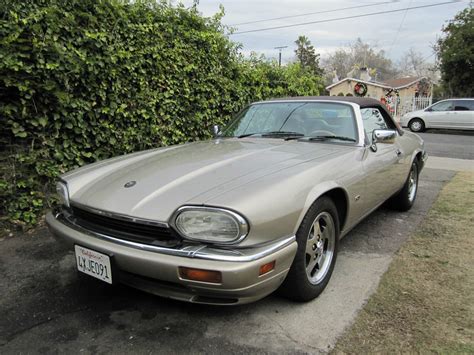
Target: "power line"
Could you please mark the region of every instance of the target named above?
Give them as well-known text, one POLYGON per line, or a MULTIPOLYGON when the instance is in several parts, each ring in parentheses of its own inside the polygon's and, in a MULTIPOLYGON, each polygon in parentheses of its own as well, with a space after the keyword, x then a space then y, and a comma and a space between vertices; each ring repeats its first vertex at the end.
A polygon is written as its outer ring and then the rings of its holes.
POLYGON ((422 63, 425 63, 426 61, 427 60, 437 54, 438 53, 434 52, 433 53, 426 57, 421 59, 422 63))
POLYGON ((305 13, 296 15, 277 17, 252 21, 233 24, 229 25, 230 27, 258 23, 272 21, 284 19, 300 17, 305 16, 335 12, 352 9, 362 8, 369 7, 378 6, 384 4, 400 2, 400 0, 391 0, 393 1, 378 2, 378 3, 362 5, 347 7, 340 8, 315 12, 305 13))
POLYGON ((382 11, 350 16, 322 20, 300 23, 265 28, 229 33, 229 35, 233 35, 272 30, 293 27, 302 26, 312 24, 324 23, 344 20, 356 18, 366 17, 378 15, 405 11, 424 8, 434 7, 444 5, 451 4, 455 2, 459 2, 459 0, 453 0, 451 1, 433 4, 423 5, 392 10, 382 11))
MULTIPOLYGON (((393 41, 389 48, 388 53, 388 55, 391 51, 394 45, 398 39, 398 37, 400 33, 406 17, 408 12, 408 10, 406 10, 403 16, 398 29, 395 36, 393 41)), ((412 0, 410 0, 409 4, 407 5, 410 7, 412 3, 412 0)))
POLYGON ((435 55, 436 55, 436 52, 433 52, 433 53, 426 57, 422 59, 423 62, 435 55))

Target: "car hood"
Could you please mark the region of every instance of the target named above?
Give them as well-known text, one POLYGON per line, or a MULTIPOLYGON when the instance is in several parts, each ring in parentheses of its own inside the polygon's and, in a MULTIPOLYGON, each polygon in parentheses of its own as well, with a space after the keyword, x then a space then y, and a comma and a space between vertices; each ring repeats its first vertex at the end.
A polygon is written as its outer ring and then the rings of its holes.
POLYGON ((63 176, 68 185, 70 196, 72 202, 107 211, 148 219, 167 221, 177 208, 185 204, 203 204, 230 188, 235 188, 288 168, 313 160, 322 162, 334 156, 338 156, 354 149, 354 147, 335 144, 300 142, 266 138, 264 139, 225 139, 193 143, 129 155, 90 165, 63 176))

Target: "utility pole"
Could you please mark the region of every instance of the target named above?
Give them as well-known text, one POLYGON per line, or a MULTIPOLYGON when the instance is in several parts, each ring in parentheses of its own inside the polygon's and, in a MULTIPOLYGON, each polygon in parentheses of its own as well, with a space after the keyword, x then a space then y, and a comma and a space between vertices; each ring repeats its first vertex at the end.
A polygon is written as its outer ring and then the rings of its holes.
POLYGON ((279 67, 281 67, 281 61, 282 53, 282 49, 289 47, 287 46, 280 46, 278 47, 274 47, 274 49, 278 49, 279 51, 279 67))

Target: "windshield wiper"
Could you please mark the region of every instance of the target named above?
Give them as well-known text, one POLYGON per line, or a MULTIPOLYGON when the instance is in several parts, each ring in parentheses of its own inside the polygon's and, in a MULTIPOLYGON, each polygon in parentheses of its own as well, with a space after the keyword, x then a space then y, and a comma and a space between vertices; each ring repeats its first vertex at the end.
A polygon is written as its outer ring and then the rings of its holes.
POLYGON ((331 139, 335 139, 345 141, 356 142, 356 139, 349 137, 345 136, 329 135, 325 135, 323 136, 313 136, 303 137, 302 139, 308 140, 309 141, 326 140, 331 139))
POLYGON ((243 138, 255 135, 259 135, 262 137, 284 137, 282 138, 291 137, 302 137, 305 135, 303 134, 298 132, 286 131, 271 131, 269 132, 253 133, 243 134, 236 137, 239 138, 243 138))
POLYGON ((262 133, 262 137, 276 136, 277 137, 283 136, 285 137, 289 136, 296 137, 302 137, 305 135, 303 134, 298 132, 288 131, 274 131, 272 132, 266 132, 262 133))
POLYGON ((236 137, 238 138, 242 138, 249 137, 249 136, 261 134, 259 133, 250 133, 246 134, 243 134, 236 137))

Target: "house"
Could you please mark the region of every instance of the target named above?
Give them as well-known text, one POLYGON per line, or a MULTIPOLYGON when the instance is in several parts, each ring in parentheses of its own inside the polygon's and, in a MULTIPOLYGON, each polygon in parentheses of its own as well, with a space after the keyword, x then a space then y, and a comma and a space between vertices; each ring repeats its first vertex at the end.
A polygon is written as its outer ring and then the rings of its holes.
POLYGON ((431 95, 431 84, 427 78, 423 77, 407 77, 387 80, 383 82, 370 81, 348 77, 330 85, 326 88, 331 96, 365 96, 379 99, 393 93, 398 92, 399 96, 405 96, 426 97, 431 95))
POLYGON ((394 116, 399 117, 405 113, 418 109, 424 108, 431 104, 432 98, 432 83, 426 77, 407 77, 391 79, 381 82, 370 80, 371 77, 363 78, 368 80, 363 80, 361 75, 360 79, 349 77, 338 81, 326 87, 330 96, 349 96, 370 97, 375 98, 385 103, 394 116))

